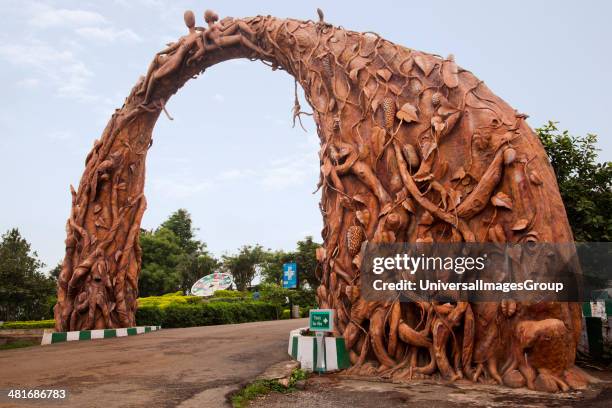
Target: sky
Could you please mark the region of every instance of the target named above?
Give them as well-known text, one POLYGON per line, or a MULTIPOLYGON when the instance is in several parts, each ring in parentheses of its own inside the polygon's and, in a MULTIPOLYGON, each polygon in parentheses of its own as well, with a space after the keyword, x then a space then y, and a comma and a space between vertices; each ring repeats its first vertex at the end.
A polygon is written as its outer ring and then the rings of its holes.
MULTIPOLYGON (((1 1, 0 11, 4 21, 0 27, 0 233, 17 226, 49 269, 63 258, 66 220, 70 210, 69 184, 77 186, 84 167, 84 159, 115 109, 119 107, 140 75, 145 73, 153 54, 184 33, 183 10, 192 9, 203 26, 202 12, 209 7, 224 16, 242 17, 260 14, 316 20, 316 7, 323 8, 327 22, 357 31, 374 31, 388 39, 408 47, 445 56, 452 53, 460 66, 471 71, 517 110, 530 114, 529 124, 535 128, 553 119, 573 134, 598 133, 601 160, 612 160, 612 126, 609 121, 612 55, 610 51, 612 3, 605 1, 578 2, 574 1, 375 1, 163 1, 159 0, 55 1, 1 1)), ((319 193, 313 194, 318 180, 318 141, 312 119, 303 120, 307 131, 292 127, 293 79, 284 72, 275 72, 258 62, 237 59, 210 68, 199 79, 191 81, 167 103, 173 122, 161 115, 154 132, 154 144, 148 155, 146 189, 148 208, 141 226, 154 229, 179 207, 190 211, 199 237, 215 255, 230 253, 244 244, 260 244, 267 248, 291 250, 307 234, 320 241, 321 217, 318 207, 319 193)))

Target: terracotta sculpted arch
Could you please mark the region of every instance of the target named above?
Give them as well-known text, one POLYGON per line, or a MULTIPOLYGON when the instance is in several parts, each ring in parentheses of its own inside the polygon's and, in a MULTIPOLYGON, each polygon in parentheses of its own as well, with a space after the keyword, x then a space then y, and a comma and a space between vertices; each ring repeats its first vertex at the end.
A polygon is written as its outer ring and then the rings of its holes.
POLYGON ((144 196, 145 164, 154 126, 167 100, 189 80, 203 73, 207 67, 232 58, 256 59, 292 75, 304 90, 320 135, 320 181, 324 244, 317 255, 322 270, 317 295, 320 307, 336 309, 336 333, 345 337, 355 373, 380 375, 400 379, 437 375, 450 380, 463 378, 552 391, 585 386, 587 379, 574 367, 575 350, 581 328, 580 306, 570 303, 453 303, 442 305, 431 303, 366 302, 360 294, 358 265, 363 242, 442 242, 446 241, 517 242, 525 241, 571 242, 572 236, 551 166, 538 139, 520 114, 489 90, 485 84, 456 63, 452 55, 444 58, 397 45, 373 33, 358 33, 325 23, 321 12, 318 22, 262 16, 219 20, 214 12, 205 12, 206 27, 198 27, 193 12, 184 13, 188 32, 156 55, 149 68, 111 118, 85 160, 85 170, 77 189, 72 188, 72 209, 67 224, 66 252, 60 277, 55 317, 58 331, 135 326, 141 254, 138 229, 147 204, 144 196))

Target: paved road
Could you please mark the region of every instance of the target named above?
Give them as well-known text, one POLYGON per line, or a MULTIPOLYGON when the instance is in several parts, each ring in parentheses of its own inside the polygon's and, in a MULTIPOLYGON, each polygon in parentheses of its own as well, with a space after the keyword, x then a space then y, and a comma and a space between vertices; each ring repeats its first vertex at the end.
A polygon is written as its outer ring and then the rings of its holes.
MULTIPOLYGON (((274 363, 287 359, 287 345, 289 330, 308 325, 306 319, 300 319, 178 329, 167 329, 139 336, 111 339, 62 343, 53 345, 13 350, 0 351, 0 389, 21 388, 45 388, 66 389, 69 394, 68 400, 51 406, 88 407, 224 407, 226 394, 238 389, 274 363)), ((2 398, 0 405, 13 407, 37 406, 32 401, 9 404, 2 398)), ((50 406, 48 402, 39 406, 50 406)))

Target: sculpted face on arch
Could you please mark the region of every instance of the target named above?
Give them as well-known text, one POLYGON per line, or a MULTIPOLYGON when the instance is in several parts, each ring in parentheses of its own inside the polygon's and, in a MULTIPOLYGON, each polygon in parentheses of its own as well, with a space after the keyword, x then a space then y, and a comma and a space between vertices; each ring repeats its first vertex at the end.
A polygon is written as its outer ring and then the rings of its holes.
MULTIPOLYGON (((336 309, 335 335, 344 337, 355 374, 390 376, 398 380, 435 376, 453 380, 460 378, 552 391, 585 386, 589 379, 573 366, 580 327, 580 307, 571 303, 525 304, 507 300, 501 303, 367 302, 360 295, 360 266, 366 242, 568 242, 573 239, 552 171, 540 143, 521 115, 489 90, 486 85, 456 63, 454 57, 443 58, 392 43, 375 34, 354 32, 326 23, 321 11, 317 22, 262 16, 218 19, 214 12, 205 12, 207 27, 199 27, 193 13, 185 12, 186 34, 155 55, 147 72, 134 87, 90 151, 79 186, 72 189, 72 209, 67 224, 66 252, 60 277, 55 317, 58 331, 135 326, 141 254, 138 230, 147 203, 144 196, 145 162, 152 140, 152 130, 169 97, 210 66, 232 58, 251 58, 290 73, 302 87, 313 112, 321 144, 319 155, 323 246, 317 251, 321 282, 316 291, 320 307, 336 309)), ((298 116, 302 109, 297 104, 293 113, 298 116)))

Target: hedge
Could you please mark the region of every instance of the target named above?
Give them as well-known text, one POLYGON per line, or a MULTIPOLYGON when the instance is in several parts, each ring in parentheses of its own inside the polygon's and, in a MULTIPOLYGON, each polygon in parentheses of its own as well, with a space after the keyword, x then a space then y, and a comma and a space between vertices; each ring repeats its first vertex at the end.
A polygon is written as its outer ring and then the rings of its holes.
POLYGON ((281 314, 282 310, 278 307, 269 303, 257 301, 247 301, 239 303, 218 302, 187 304, 174 304, 164 307, 147 306, 137 309, 136 320, 138 325, 160 325, 164 328, 173 328, 228 324, 269 320, 276 320, 281 314))
POLYGON ((0 329, 40 329, 55 328, 55 322, 52 318, 48 320, 28 321, 8 321, 3 323, 0 327, 0 329))
POLYGON ((171 305, 184 304, 193 304, 201 302, 203 298, 196 296, 184 296, 180 294, 171 293, 160 296, 152 296, 148 297, 140 298, 138 300, 139 307, 156 307, 165 308, 171 305))
POLYGON ((203 301, 208 303, 221 302, 233 303, 242 302, 247 302, 253 300, 249 298, 229 297, 213 297, 208 299, 204 299, 203 301))
POLYGON ((247 291, 225 290, 216 290, 213 295, 214 298, 251 298, 252 294, 247 291))

